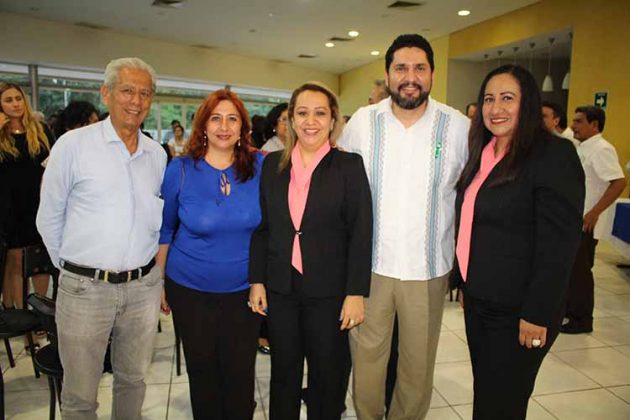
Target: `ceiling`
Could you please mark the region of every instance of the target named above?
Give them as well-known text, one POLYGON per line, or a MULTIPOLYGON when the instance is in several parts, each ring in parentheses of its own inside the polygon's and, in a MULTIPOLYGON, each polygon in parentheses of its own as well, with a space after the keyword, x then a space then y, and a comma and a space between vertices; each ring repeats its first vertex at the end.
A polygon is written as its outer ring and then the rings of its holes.
POLYGON ((533 0, 408 0, 423 3, 419 6, 400 9, 387 8, 394 0, 185 0, 181 8, 152 7, 153 0, 0 0, 0 11, 73 24, 92 25, 104 29, 187 45, 202 46, 230 53, 297 64, 320 70, 340 73, 373 61, 372 50, 379 50, 382 56, 396 35, 403 33, 419 33, 430 39, 439 37, 537 2, 533 0), (337 42, 334 48, 327 48, 323 45, 333 36, 348 38, 348 30, 360 31, 360 35, 351 41, 337 42), (461 9, 471 10, 470 16, 460 17, 456 12, 461 9), (297 58, 301 54, 316 54, 317 58, 297 58))

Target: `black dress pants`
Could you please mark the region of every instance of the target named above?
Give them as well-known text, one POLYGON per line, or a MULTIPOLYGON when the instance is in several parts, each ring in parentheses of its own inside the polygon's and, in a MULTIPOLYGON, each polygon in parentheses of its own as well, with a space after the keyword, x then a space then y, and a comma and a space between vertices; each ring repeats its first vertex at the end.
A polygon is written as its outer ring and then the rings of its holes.
POLYGON ((190 387, 190 396, 194 420, 252 420, 254 410, 255 364, 260 316, 253 313, 247 306, 249 290, 231 293, 211 293, 199 291, 182 286, 167 277, 165 283, 167 299, 173 313, 174 323, 182 341, 190 387))
POLYGON ((594 298, 594 279, 592 271, 595 255, 595 251, 598 240, 594 239, 593 234, 589 233, 583 232, 569 282, 569 286, 567 295, 566 310, 565 316, 569 319, 571 323, 577 326, 587 328, 592 328, 593 320, 594 298))
POLYGON ((496 420, 500 419, 525 420, 529 398, 533 391, 536 377, 543 360, 558 335, 560 319, 554 327, 547 330, 547 342, 543 348, 529 349, 519 344, 519 309, 509 308, 496 303, 474 299, 465 293, 465 302, 464 309, 467 339, 471 358, 474 381, 474 393, 473 420, 496 420))
POLYGON ((271 350, 270 420, 298 420, 300 415, 301 395, 304 360, 305 356, 308 367, 308 394, 307 415, 309 420, 332 420, 340 418, 347 389, 345 378, 350 359, 347 331, 340 331, 340 315, 344 297, 332 297, 320 298, 304 296, 301 290, 303 278, 297 271, 293 270, 293 292, 287 295, 267 291, 268 305, 268 327, 271 350))

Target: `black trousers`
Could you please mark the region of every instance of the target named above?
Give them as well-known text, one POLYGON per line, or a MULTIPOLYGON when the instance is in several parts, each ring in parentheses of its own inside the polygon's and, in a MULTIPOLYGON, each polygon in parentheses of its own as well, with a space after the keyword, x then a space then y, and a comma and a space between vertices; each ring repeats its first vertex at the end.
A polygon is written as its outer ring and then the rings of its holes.
POLYGON ((595 251, 598 240, 594 239, 593 234, 584 232, 583 231, 581 240, 571 274, 567 296, 566 308, 566 312, 565 316, 570 319, 571 323, 580 326, 588 328, 592 328, 593 320, 594 298, 594 279, 592 271, 595 255, 595 251))
POLYGON ((268 328, 270 344, 272 348, 271 359, 270 420, 298 420, 300 415, 301 395, 304 359, 306 357, 308 368, 308 394, 307 415, 309 420, 332 420, 340 418, 347 389, 346 377, 350 359, 347 331, 340 331, 340 323, 339 319, 344 297, 315 298, 304 296, 301 289, 303 278, 295 269, 293 283, 294 289, 290 295, 279 294, 268 290, 268 328))
POLYGON ((467 339, 471 358, 474 382, 473 420, 495 420, 500 419, 525 420, 529 398, 534 388, 535 380, 543 359, 558 335, 560 319, 554 327, 547 330, 547 341, 545 347, 536 349, 529 349, 519 344, 519 319, 518 309, 507 308, 495 303, 475 299, 464 293, 465 302, 464 309, 467 339))
POLYGON ((167 276, 165 284, 167 299, 173 313, 174 322, 182 341, 190 387, 190 396, 194 420, 251 420, 254 412, 255 367, 260 316, 251 312, 247 305, 249 290, 222 294, 202 292, 181 286, 167 276))

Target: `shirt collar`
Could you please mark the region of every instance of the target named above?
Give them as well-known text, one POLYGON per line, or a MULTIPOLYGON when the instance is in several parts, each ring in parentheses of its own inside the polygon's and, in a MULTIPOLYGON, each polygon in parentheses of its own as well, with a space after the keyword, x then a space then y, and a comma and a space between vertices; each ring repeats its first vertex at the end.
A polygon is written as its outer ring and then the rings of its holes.
POLYGON ((598 140, 603 138, 601 133, 598 133, 581 142, 579 146, 582 147, 588 147, 591 145, 596 143, 597 141, 598 140))
POLYGON ((291 156, 292 170, 297 178, 310 178, 315 169, 324 157, 331 149, 329 142, 325 142, 316 152, 313 158, 308 166, 304 167, 302 157, 298 149, 299 146, 296 144, 292 151, 291 156))
MULTIPOLYGON (((113 126, 111 121, 111 117, 107 117, 103 122, 105 135, 104 138, 105 142, 110 143, 119 143, 122 147, 126 147, 113 126)), ((132 157, 141 155, 142 153, 152 152, 151 148, 145 146, 145 135, 138 129, 138 146, 136 151, 132 157)))

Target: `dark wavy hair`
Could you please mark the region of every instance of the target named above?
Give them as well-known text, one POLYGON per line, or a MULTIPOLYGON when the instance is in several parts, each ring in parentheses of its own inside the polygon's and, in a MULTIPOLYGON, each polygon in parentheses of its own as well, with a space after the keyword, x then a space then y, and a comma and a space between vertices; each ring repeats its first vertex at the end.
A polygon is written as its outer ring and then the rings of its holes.
POLYGON ((423 37, 417 34, 405 34, 403 35, 399 35, 393 42, 386 52, 385 61, 385 69, 386 73, 389 73, 389 68, 393 60, 394 53, 398 50, 404 48, 419 48, 425 52, 432 72, 435 70, 434 61, 434 52, 429 42, 423 37))
POLYGON ((264 135, 266 140, 270 139, 275 135, 275 131, 277 127, 279 118, 284 111, 288 109, 288 103, 284 102, 277 105, 270 110, 266 117, 266 122, 264 135))
POLYGON ((53 127, 54 136, 58 138, 66 132, 73 129, 88 125, 90 116, 95 113, 98 117, 98 110, 93 104, 87 101, 71 101, 67 107, 60 111, 53 127))
POLYGON ((509 74, 516 80, 520 87, 521 95, 517 126, 499 171, 497 178, 492 181, 489 186, 500 185, 513 180, 518 176, 531 151, 537 144, 552 140, 553 136, 545 127, 543 122, 540 90, 532 74, 523 67, 511 64, 507 64, 492 70, 483 81, 478 96, 477 103, 478 109, 473 118, 468 140, 469 152, 469 157, 457 185, 458 190, 462 191, 469 185, 479 169, 482 152, 494 135, 485 127, 483 119, 483 100, 487 84, 493 77, 503 74, 509 74))
POLYGON ((205 134, 206 126, 212 112, 218 105, 222 101, 226 100, 231 102, 236 107, 241 119, 240 146, 237 142, 234 147, 234 165, 236 177, 239 181, 244 182, 253 177, 255 173, 255 169, 254 165, 255 159, 254 155, 255 151, 251 144, 251 124, 248 112, 240 98, 234 93, 226 89, 221 89, 210 94, 199 107, 194 117, 192 129, 188 145, 188 153, 195 161, 195 163, 204 158, 207 152, 207 139, 205 134))

